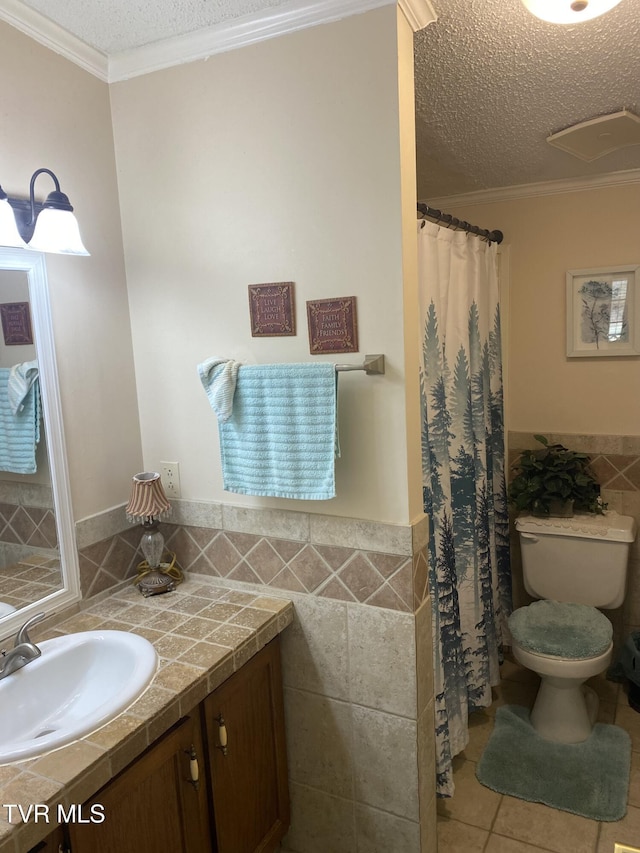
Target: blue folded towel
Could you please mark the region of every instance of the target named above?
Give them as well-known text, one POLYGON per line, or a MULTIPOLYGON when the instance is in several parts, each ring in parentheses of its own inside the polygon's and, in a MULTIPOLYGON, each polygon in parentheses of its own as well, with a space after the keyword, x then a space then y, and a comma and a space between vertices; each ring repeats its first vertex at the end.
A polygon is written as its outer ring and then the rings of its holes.
POLYGON ((308 500, 323 500, 335 497, 335 470, 337 410, 336 402, 337 374, 332 363, 253 365, 239 366, 235 375, 231 369, 225 370, 220 359, 215 359, 216 365, 210 369, 212 359, 198 366, 200 378, 215 411, 214 401, 224 400, 230 384, 235 378, 235 392, 231 390, 232 412, 227 416, 226 405, 219 406, 218 416, 224 489, 234 493, 308 500))
POLYGON ((36 448, 40 438, 40 421, 41 415, 39 385, 39 378, 32 376, 15 412, 16 399, 9 396, 9 381, 12 369, 0 367, 0 470, 20 474, 32 474, 37 471, 36 448))

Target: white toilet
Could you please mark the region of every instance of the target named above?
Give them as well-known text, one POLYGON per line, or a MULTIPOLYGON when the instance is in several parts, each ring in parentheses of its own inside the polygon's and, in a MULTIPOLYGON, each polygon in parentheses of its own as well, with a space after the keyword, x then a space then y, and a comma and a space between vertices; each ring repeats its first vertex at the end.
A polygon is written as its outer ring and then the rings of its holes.
POLYGON ((541 518, 523 514, 515 520, 521 545, 524 584, 528 593, 539 600, 516 610, 509 618, 513 654, 520 663, 540 675, 541 683, 531 714, 532 725, 543 738, 564 743, 579 743, 589 737, 597 715, 598 698, 584 683, 587 679, 605 670, 612 660, 612 624, 598 609, 615 609, 622 604, 625 596, 629 550, 636 533, 635 519, 607 511, 602 515, 578 514, 570 518, 541 518))

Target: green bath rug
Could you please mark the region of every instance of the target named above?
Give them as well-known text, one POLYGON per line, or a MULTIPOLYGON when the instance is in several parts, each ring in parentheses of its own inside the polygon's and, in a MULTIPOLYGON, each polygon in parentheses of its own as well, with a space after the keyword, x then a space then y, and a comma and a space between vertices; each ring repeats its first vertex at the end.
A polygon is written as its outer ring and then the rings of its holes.
POLYGON ((578 744, 560 744, 543 739, 535 731, 530 723, 529 710, 521 706, 511 705, 498 708, 493 732, 478 764, 476 774, 482 784, 498 792, 533 802, 538 802, 599 821, 617 821, 626 814, 630 770, 631 742, 628 734, 618 726, 596 723, 588 740, 578 744))

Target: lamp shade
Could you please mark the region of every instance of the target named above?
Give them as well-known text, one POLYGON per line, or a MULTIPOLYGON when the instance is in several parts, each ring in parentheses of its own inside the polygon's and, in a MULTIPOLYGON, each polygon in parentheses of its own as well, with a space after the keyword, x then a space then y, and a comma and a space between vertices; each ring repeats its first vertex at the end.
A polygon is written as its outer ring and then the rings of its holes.
POLYGON ((62 254, 82 255, 86 256, 90 254, 83 245, 77 221, 73 213, 69 210, 54 209, 45 207, 37 217, 34 232, 28 247, 37 251, 62 254))
POLYGON ((171 510, 171 506, 164 492, 160 474, 156 472, 144 472, 135 475, 132 480, 132 489, 130 499, 126 509, 127 519, 132 522, 142 519, 148 519, 159 518, 168 514, 171 510))
POLYGON ((15 216, 13 209, 9 203, 6 195, 0 187, 0 246, 22 248, 27 248, 26 244, 21 237, 17 227, 15 216))
POLYGON ((522 0, 525 6, 532 14, 541 19, 552 23, 563 24, 577 23, 595 18, 605 13, 617 5, 621 0, 522 0))

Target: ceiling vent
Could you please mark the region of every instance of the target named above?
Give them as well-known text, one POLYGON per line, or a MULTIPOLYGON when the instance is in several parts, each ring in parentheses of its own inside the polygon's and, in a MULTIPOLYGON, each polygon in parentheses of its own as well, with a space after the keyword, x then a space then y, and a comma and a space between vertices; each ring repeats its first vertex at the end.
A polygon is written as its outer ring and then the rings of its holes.
POLYGON ((579 123, 547 137, 548 143, 569 153, 584 161, 589 162, 616 150, 633 145, 640 144, 640 118, 626 109, 618 112, 592 119, 579 123))

